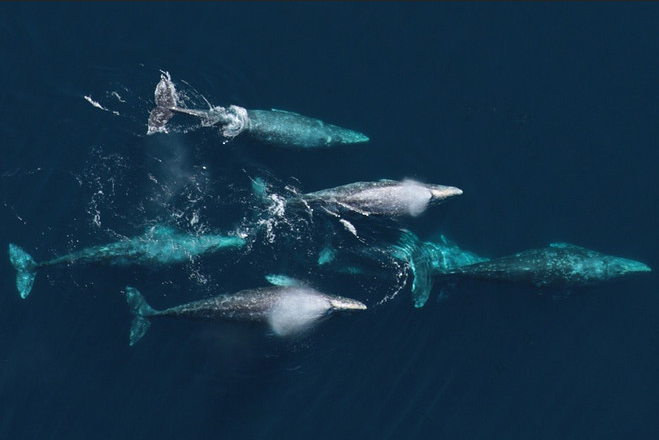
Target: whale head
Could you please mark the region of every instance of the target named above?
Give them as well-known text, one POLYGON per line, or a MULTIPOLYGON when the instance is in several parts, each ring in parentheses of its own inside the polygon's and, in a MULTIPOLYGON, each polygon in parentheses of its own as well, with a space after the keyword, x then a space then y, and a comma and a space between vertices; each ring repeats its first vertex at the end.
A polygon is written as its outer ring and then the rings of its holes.
POLYGON ((625 277, 639 273, 647 272, 651 272, 651 268, 647 265, 641 262, 635 260, 612 256, 606 256, 604 259, 604 270, 606 279, 614 279, 622 277, 625 277))
POLYGON ((405 213, 415 217, 424 212, 428 206, 440 203, 451 197, 462 194, 462 190, 455 187, 433 184, 425 184, 412 179, 405 179, 399 183, 395 183, 397 198, 401 200, 405 213))
POLYGON ((282 289, 278 299, 268 313, 267 320, 274 333, 279 336, 288 336, 303 332, 329 316, 332 312, 339 311, 365 310, 367 306, 356 300, 348 298, 324 294, 312 288, 295 283, 291 284, 292 279, 284 280, 272 275, 268 280, 285 281, 285 285, 282 289))
POLYGON ((333 296, 329 298, 332 309, 338 311, 343 311, 366 310, 367 306, 360 301, 349 298, 341 297, 337 296, 333 296))
POLYGON ((644 263, 634 260, 606 254, 568 243, 551 243, 549 248, 559 253, 557 255, 552 252, 547 253, 550 258, 558 260, 558 264, 569 268, 569 272, 568 276, 572 278, 571 283, 579 285, 592 284, 602 281, 613 280, 639 273, 646 272, 650 272, 651 268, 644 263))
POLYGON ((456 187, 440 185, 428 185, 431 195, 430 203, 439 203, 444 201, 449 198, 463 194, 462 190, 456 187))

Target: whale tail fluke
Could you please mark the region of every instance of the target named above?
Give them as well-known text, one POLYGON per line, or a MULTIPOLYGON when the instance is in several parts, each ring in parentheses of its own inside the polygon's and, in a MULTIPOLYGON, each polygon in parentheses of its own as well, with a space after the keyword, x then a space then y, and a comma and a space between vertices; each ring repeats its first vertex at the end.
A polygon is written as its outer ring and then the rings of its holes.
POLYGON ((20 294, 21 298, 25 299, 30 294, 35 278, 38 265, 28 253, 18 246, 13 244, 9 244, 9 254, 10 260, 17 272, 16 283, 17 288, 20 294))
POLYGON ((407 230, 403 230, 398 243, 394 248, 397 257, 407 262, 413 278, 411 290, 415 308, 420 308, 424 306, 428 299, 433 285, 432 278, 431 257, 429 256, 427 246, 422 242, 418 238, 415 234, 407 230))
POLYGON ((131 324, 130 333, 130 346, 132 346, 142 338, 150 326, 149 316, 152 316, 157 313, 151 306, 149 306, 144 297, 138 290, 132 287, 126 287, 127 302, 134 317, 131 324))
POLYGON ((152 109, 149 115, 147 133, 148 135, 160 132, 167 133, 166 123, 174 116, 175 108, 177 107, 176 90, 172 82, 168 72, 162 72, 160 81, 157 85, 154 93, 156 106, 152 109))
POLYGON ((424 252, 425 248, 421 248, 411 256, 409 261, 410 269, 414 277, 411 288, 415 308, 420 308, 424 306, 428 299, 433 286, 432 273, 430 262, 424 252))

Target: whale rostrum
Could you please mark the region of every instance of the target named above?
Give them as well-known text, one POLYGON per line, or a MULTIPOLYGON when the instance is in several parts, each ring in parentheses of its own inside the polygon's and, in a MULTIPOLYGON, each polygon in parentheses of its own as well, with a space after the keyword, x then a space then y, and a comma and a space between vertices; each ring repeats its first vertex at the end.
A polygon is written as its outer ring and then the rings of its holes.
POLYGON ((321 148, 344 144, 350 144, 367 142, 369 138, 364 134, 292 112, 281 110, 250 110, 234 105, 226 107, 211 106, 207 109, 188 109, 180 98, 168 72, 163 72, 155 90, 155 106, 149 114, 147 134, 151 134, 168 131, 166 125, 176 113, 185 114, 200 119, 202 126, 219 128, 226 139, 231 139, 243 132, 259 142, 285 147, 302 148, 321 148))
POLYGON ((166 226, 157 225, 150 228, 145 234, 136 237, 123 239, 112 243, 87 248, 45 261, 37 262, 24 250, 15 244, 9 244, 9 259, 17 271, 16 285, 21 297, 25 299, 30 293, 33 285, 37 270, 44 267, 64 264, 93 263, 102 263, 112 265, 126 266, 135 264, 142 265, 166 265, 188 261, 194 257, 215 252, 229 248, 241 248, 246 242, 242 237, 216 234, 190 235, 166 226))
POLYGON ((325 294, 302 283, 287 283, 283 284, 244 290, 228 295, 220 295, 161 310, 156 310, 149 306, 141 293, 133 287, 126 287, 127 301, 134 317, 130 328, 130 345, 133 345, 144 336, 150 325, 150 318, 183 318, 201 320, 226 320, 264 322, 276 336, 289 336, 301 333, 335 312, 347 312, 367 309, 366 305, 359 301, 353 299, 325 294))

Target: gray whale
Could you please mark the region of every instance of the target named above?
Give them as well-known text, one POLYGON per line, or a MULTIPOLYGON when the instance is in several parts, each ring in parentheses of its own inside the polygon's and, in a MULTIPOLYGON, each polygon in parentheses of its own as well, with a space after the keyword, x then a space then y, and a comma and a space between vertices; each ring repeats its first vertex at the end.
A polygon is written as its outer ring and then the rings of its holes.
POLYGON ((158 311, 149 306, 139 291, 131 286, 126 288, 127 301, 134 316, 130 332, 130 345, 132 346, 143 337, 150 325, 150 318, 182 318, 204 320, 229 320, 263 322, 278 336, 289 336, 302 332, 333 313, 339 311, 363 310, 367 308, 363 303, 353 299, 325 294, 301 283, 292 283, 287 280, 283 284, 240 291, 230 295, 221 295, 184 304, 158 311))
POLYGON ((634 274, 651 271, 650 267, 643 263, 634 260, 608 255, 576 245, 565 243, 552 243, 548 247, 528 250, 511 255, 469 265, 461 266, 447 270, 442 274, 473 279, 502 281, 528 284, 538 287, 550 287, 569 288, 592 285, 598 283, 628 276, 634 274))
POLYGON ((177 113, 186 114, 200 119, 202 126, 219 127, 224 137, 230 140, 243 132, 254 139, 269 144, 285 147, 302 148, 324 148, 344 144, 365 143, 370 139, 362 133, 326 123, 320 120, 288 111, 274 109, 270 110, 250 110, 234 105, 226 107, 212 106, 208 109, 189 109, 182 104, 169 73, 163 72, 155 90, 155 107, 150 111, 147 134, 167 132, 166 124, 177 113))
POLYGON ((194 257, 219 251, 228 248, 239 248, 245 245, 246 241, 241 237, 212 234, 202 235, 194 235, 186 234, 166 226, 158 225, 152 227, 143 235, 103 245, 90 247, 45 261, 37 262, 22 248, 14 244, 9 244, 9 254, 10 260, 17 272, 16 284, 21 297, 25 299, 30 293, 32 289, 37 270, 44 267, 67 264, 96 263, 124 266, 136 264, 145 265, 165 265, 187 261, 194 257))
POLYGON ((395 217, 400 216, 417 216, 421 214, 431 205, 437 205, 454 196, 460 195, 464 192, 456 187, 433 184, 426 184, 410 179, 399 181, 384 179, 378 181, 368 182, 357 182, 337 187, 304 194, 300 198, 307 202, 319 201, 325 204, 331 211, 344 210, 354 211, 367 216, 374 215, 395 217))

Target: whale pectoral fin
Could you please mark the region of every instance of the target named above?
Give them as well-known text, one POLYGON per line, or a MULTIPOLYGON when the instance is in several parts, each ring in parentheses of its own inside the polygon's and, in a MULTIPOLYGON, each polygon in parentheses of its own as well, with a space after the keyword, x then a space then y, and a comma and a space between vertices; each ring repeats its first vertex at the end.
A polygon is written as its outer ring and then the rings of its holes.
POLYGON ((320 251, 317 262, 318 266, 322 266, 328 264, 332 262, 336 259, 337 250, 335 248, 327 246, 320 251))
POLYGON ((340 218, 340 215, 337 213, 324 206, 321 206, 321 210, 322 208, 326 213, 335 217, 340 218))
POLYGON ((286 287, 298 287, 307 285, 302 281, 285 275, 279 274, 269 274, 265 276, 265 277, 268 282, 275 286, 286 287))

